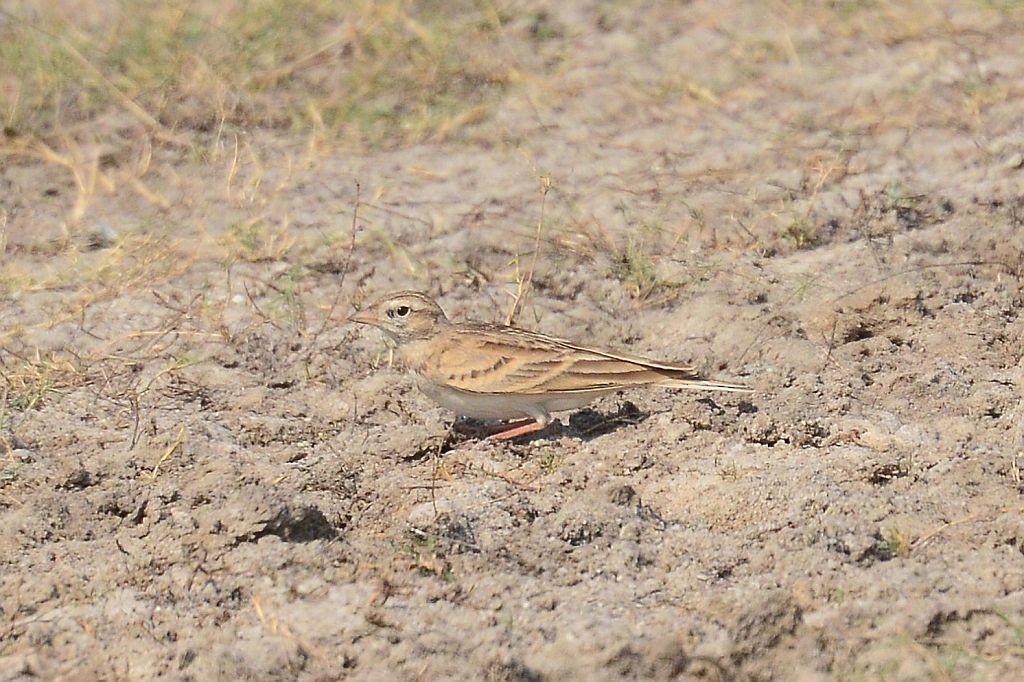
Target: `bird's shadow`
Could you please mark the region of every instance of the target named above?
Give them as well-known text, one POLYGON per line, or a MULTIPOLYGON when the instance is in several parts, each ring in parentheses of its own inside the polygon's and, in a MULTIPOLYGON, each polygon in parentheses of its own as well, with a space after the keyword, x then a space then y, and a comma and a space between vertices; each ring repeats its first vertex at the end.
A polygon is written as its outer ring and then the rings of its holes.
MULTIPOLYGON (((572 414, 568 419, 568 424, 563 424, 561 420, 555 420, 542 430, 511 439, 511 442, 522 444, 538 441, 558 440, 563 437, 577 438, 583 441, 588 441, 613 432, 625 426, 639 424, 648 419, 651 413, 640 410, 635 404, 628 400, 620 403, 617 410, 604 412, 589 408, 584 408, 572 414)), ((469 439, 479 439, 495 433, 494 423, 467 418, 458 418, 452 430, 459 436, 469 439)))

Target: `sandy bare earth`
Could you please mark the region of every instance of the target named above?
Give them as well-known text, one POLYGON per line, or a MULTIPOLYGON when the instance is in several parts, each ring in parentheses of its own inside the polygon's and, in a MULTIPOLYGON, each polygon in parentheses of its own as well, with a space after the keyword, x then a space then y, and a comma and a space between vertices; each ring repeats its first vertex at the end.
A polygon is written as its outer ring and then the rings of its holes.
POLYGON ((47 144, 81 165, 22 155, 0 157, 0 411, 0 679, 563 679, 1006 680, 1024 676, 1024 481, 1024 8, 1013 2, 750 3, 736 2, 572 2, 538 15, 540 3, 519 3, 496 50, 520 67, 489 111, 415 143, 363 146, 290 128, 191 132, 205 152, 148 137, 120 107, 47 144), (436 296, 452 317, 504 321, 517 288, 532 276, 517 323, 578 341, 698 365, 716 377, 753 385, 752 396, 650 389, 605 398, 533 437, 510 443, 482 442, 450 432, 453 415, 435 406, 393 365, 380 334, 343 323, 355 306, 392 289, 417 288, 436 296))

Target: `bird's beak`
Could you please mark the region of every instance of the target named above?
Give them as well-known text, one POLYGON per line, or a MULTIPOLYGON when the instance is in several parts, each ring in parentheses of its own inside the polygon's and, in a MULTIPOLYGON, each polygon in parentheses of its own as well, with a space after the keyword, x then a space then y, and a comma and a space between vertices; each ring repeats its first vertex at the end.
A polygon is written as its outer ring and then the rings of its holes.
POLYGON ((346 322, 351 322, 372 325, 376 322, 376 317, 369 308, 355 313, 347 318, 346 322))

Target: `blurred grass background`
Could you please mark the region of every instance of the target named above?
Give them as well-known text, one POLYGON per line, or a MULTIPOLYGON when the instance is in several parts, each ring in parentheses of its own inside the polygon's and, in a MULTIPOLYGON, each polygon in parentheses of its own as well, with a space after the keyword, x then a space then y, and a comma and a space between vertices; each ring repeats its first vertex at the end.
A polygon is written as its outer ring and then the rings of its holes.
POLYGON ((343 137, 386 147, 418 141, 480 118, 516 77, 513 66, 494 49, 507 17, 487 2, 424 0, 295 0, 230 0, 226 2, 126 0, 66 2, 47 0, 7 3, 0 13, 0 115, 7 136, 46 135, 70 126, 85 124, 113 108, 120 108, 148 126, 170 130, 211 131, 228 127, 323 128, 343 137))

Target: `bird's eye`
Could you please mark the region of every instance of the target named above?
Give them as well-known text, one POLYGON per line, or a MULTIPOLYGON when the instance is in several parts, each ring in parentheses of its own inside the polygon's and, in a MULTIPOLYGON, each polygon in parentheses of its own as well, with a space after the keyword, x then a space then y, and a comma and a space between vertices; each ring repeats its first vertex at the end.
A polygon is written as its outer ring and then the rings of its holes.
POLYGON ((396 314, 400 317, 404 317, 410 314, 411 308, 405 305, 401 305, 394 309, 395 314, 396 314))

